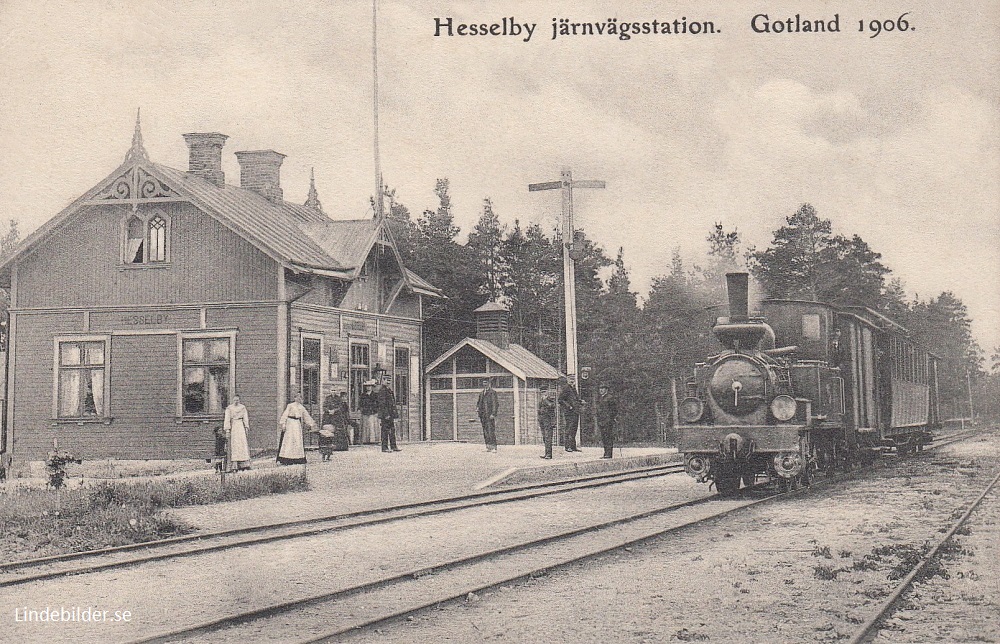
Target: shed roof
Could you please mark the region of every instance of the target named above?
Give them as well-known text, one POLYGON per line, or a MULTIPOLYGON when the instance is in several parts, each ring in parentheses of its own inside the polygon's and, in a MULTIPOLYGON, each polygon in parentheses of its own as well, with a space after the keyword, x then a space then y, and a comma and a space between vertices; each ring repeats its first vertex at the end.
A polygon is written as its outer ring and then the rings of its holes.
POLYGON ((536 355, 522 346, 514 343, 509 344, 507 349, 501 348, 489 341, 476 338, 465 338, 443 354, 427 367, 426 371, 429 372, 436 368, 464 347, 468 346, 473 348, 510 371, 521 379, 531 378, 556 379, 560 377, 560 372, 536 355))

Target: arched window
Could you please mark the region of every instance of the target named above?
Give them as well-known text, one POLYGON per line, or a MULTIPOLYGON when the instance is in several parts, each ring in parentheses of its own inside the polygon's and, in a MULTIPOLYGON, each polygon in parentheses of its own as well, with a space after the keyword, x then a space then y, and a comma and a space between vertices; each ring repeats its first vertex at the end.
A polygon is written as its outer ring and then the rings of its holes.
POLYGON ((129 218, 127 225, 127 236, 124 257, 126 263, 136 264, 140 264, 144 262, 144 250, 145 228, 144 223, 137 215, 129 218))
POLYGON ((166 260, 166 220, 162 217, 157 215, 149 220, 148 229, 149 235, 148 262, 162 262, 166 260))
POLYGON ((129 213, 124 222, 122 257, 123 263, 129 265, 140 265, 162 263, 169 261, 169 217, 159 212, 155 212, 144 216, 142 213, 129 213))

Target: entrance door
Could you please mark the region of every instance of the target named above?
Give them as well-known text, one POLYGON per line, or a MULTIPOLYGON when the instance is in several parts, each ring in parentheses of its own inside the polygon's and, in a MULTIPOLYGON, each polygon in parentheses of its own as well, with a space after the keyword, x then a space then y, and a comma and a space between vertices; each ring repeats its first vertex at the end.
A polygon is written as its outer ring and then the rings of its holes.
POLYGON ((408 347, 396 347, 394 358, 394 371, 393 375, 394 393, 398 408, 399 415, 397 428, 399 437, 404 440, 411 440, 409 420, 409 403, 410 383, 409 379, 410 359, 410 352, 408 347))
MULTIPOLYGON (((301 378, 303 398, 303 404, 316 423, 321 423, 321 357, 322 353, 321 340, 317 338, 303 337, 301 352, 301 378)), ((315 434, 309 433, 306 440, 311 445, 315 440, 315 434)))

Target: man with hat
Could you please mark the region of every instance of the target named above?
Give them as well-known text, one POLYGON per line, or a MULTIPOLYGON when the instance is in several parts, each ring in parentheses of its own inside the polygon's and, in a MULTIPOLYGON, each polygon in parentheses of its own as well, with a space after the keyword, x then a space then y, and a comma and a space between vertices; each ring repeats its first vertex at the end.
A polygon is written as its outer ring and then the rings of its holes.
POLYGON ((487 452, 497 452, 496 426, 496 419, 499 409, 499 402, 497 393, 492 387, 491 378, 483 378, 482 383, 484 388, 480 394, 477 403, 477 410, 483 429, 485 443, 487 448, 487 452))
POLYGON ((576 439, 582 402, 575 388, 565 376, 560 376, 559 381, 561 389, 558 399, 559 405, 562 412, 564 421, 563 444, 567 452, 583 451, 577 447, 576 439))
POLYGON ((543 459, 552 459, 552 453, 553 435, 556 424, 556 412, 557 406, 555 385, 549 384, 541 393, 538 404, 537 413, 539 427, 541 431, 545 448, 545 453, 540 457, 543 459))
POLYGON ((603 382, 599 385, 595 413, 604 451, 603 459, 612 459, 613 453, 614 427, 618 412, 617 403, 607 383, 603 382))
POLYGON ((358 404, 361 415, 361 422, 360 435, 357 441, 362 444, 369 444, 378 442, 379 438, 379 430, 378 405, 374 391, 376 382, 373 378, 363 383, 363 389, 359 397, 358 404))

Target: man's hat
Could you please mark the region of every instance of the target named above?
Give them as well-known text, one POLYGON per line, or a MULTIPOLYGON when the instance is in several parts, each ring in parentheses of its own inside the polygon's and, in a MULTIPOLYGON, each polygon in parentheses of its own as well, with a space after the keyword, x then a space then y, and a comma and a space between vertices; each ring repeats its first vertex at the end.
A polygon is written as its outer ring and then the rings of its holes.
POLYGON ((368 380, 363 382, 363 386, 374 386, 377 382, 373 379, 368 380))
POLYGON ((610 387, 608 383, 603 382, 598 385, 599 390, 600 389, 610 389, 610 387))

